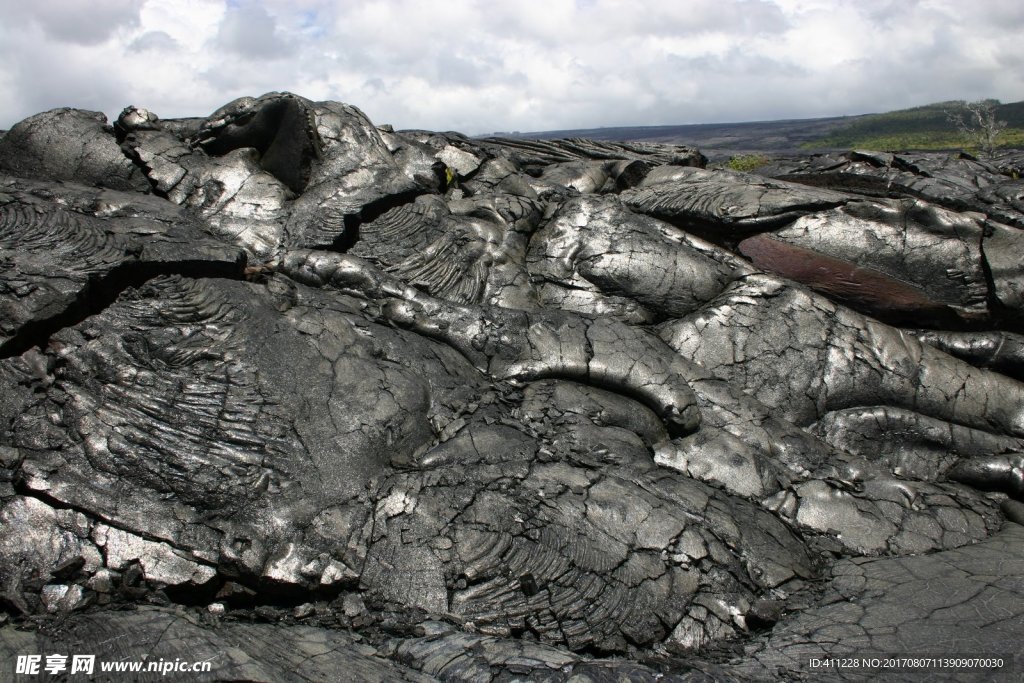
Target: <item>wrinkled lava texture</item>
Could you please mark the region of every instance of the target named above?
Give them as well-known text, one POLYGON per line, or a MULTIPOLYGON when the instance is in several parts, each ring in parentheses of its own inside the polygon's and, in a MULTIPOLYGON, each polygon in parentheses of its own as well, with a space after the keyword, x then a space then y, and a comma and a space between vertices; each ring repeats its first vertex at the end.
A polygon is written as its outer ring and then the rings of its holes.
MULTIPOLYGON (((1024 186, 1017 178, 1024 154, 983 162, 965 155, 857 153, 775 161, 755 175, 708 169, 700 152, 680 146, 486 138, 376 127, 354 106, 274 93, 234 101, 205 119, 166 120, 130 106, 111 127, 100 113, 61 108, 24 120, 0 138, 0 679, 12 680, 16 654, 93 653, 100 659, 212 659, 212 672, 188 680, 638 681, 818 679, 808 658, 901 654, 1015 656, 1024 633, 1024 186)), ((1014 675, 960 671, 966 681, 1014 675)), ((831 671, 829 677, 858 679, 864 671, 831 671)))

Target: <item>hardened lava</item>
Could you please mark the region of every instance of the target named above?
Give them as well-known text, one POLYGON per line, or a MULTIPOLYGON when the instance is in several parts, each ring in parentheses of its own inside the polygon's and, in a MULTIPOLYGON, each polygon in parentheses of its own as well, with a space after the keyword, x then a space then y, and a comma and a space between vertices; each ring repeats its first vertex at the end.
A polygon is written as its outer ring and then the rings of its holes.
POLYGON ((376 127, 354 106, 275 93, 233 101, 205 119, 166 120, 132 106, 110 127, 101 114, 64 108, 29 117, 0 138, 0 667, 13 667, 17 654, 57 652, 214 662, 206 680, 334 680, 341 670, 360 680, 764 680, 813 677, 808 659, 883 654, 1015 655, 1024 632, 1024 192, 1014 156, 990 164, 964 155, 857 153, 775 161, 755 175, 710 168, 696 149, 672 145, 486 138, 376 127))

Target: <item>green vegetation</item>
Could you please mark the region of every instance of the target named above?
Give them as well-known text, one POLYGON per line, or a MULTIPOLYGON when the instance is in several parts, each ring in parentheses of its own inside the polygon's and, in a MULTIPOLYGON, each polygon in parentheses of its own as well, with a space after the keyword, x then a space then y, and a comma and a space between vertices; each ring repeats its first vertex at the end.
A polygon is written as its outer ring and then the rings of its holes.
MULTIPOLYGON (((905 110, 856 117, 849 125, 833 131, 829 136, 800 145, 807 149, 835 148, 852 149, 857 148, 889 151, 915 149, 919 150, 974 149, 978 143, 969 140, 950 119, 948 112, 958 106, 959 102, 943 102, 905 110)), ((999 105, 995 114, 1009 125, 998 137, 996 147, 1024 147, 1024 102, 999 105)))
POLYGON ((742 172, 749 172, 754 170, 769 163, 770 159, 767 156, 758 154, 731 156, 726 165, 730 169, 742 172))

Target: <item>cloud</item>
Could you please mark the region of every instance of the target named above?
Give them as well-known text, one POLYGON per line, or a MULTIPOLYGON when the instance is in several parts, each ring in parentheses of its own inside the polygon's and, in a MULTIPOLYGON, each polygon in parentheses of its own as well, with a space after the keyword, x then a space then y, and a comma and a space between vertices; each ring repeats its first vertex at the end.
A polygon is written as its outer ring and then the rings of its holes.
POLYGON ((277 30, 275 19, 267 11, 265 7, 250 0, 243 3, 230 3, 221 21, 215 43, 217 47, 221 48, 245 58, 258 60, 281 58, 293 52, 292 48, 277 30))
POLYGON ((16 7, 5 7, 2 16, 14 25, 32 23, 40 27, 47 38, 59 42, 87 45, 96 45, 110 39, 120 28, 137 26, 139 22, 139 12, 145 0, 93 0, 87 3, 76 0, 44 0, 32 2, 17 3, 16 7))
POLYGON ((129 51, 142 52, 151 50, 164 51, 177 51, 180 47, 178 42, 165 31, 157 30, 159 31, 148 31, 133 40, 128 46, 129 51))
POLYGON ((234 97, 285 89, 316 99, 336 99, 357 105, 375 121, 403 127, 484 132, 812 117, 880 111, 951 99, 1022 99, 1024 80, 1017 44, 1024 29, 1024 5, 1017 0, 989 0, 968 5, 958 0, 617 0, 547 0, 539 2, 380 0, 371 3, 324 0, 55 0, 34 3, 0 0, 0 81, 7 95, 0 103, 0 129, 42 108, 62 105, 98 108, 114 116, 126 104, 144 105, 164 117, 204 115, 234 97))

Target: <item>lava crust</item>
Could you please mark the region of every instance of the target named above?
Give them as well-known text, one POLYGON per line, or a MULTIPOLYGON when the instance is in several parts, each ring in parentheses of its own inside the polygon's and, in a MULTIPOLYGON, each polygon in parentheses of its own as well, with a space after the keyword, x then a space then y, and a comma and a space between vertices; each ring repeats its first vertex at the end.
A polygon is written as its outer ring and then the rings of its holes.
POLYGON ((699 151, 677 146, 489 138, 377 128, 354 106, 274 93, 230 102, 205 120, 167 120, 130 106, 112 127, 97 113, 62 108, 25 119, 0 139, 0 667, 12 681, 17 655, 54 652, 117 659, 211 660, 197 680, 399 680, 669 681, 810 679, 812 658, 897 655, 1016 656, 1024 627, 1024 186, 995 166, 961 156, 856 154, 774 162, 755 175, 708 169, 699 151))

